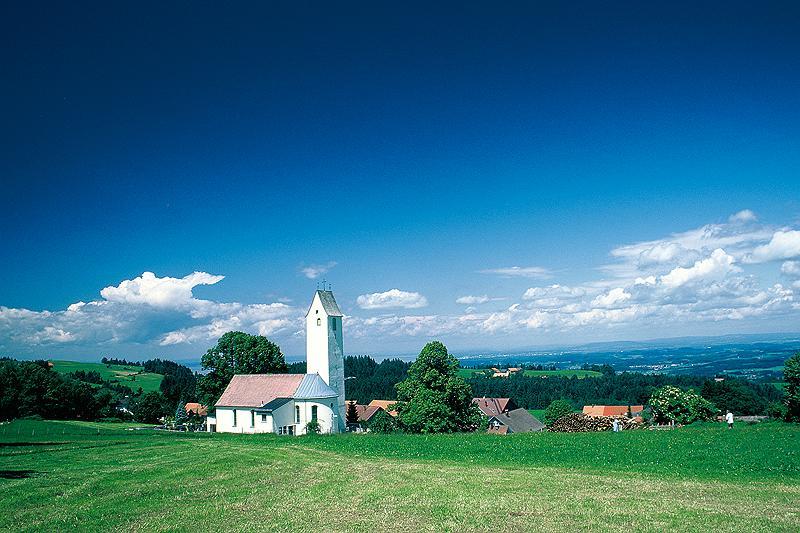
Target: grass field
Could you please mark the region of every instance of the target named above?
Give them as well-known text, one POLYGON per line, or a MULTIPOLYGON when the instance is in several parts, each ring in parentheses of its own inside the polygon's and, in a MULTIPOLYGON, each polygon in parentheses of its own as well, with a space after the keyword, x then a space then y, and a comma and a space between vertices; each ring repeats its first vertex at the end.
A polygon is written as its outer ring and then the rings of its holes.
POLYGON ((132 530, 375 531, 423 531, 634 530, 797 531, 800 527, 800 427, 774 423, 751 426, 739 425, 731 432, 717 425, 658 432, 639 431, 593 434, 445 435, 423 436, 385 435, 351 435, 291 438, 266 435, 183 434, 127 430, 125 425, 21 421, 0 426, 0 530, 132 530))
MULTIPOLYGON (((577 370, 545 370, 541 371, 533 370, 523 370, 525 376, 563 376, 568 377, 577 376, 578 378, 595 377, 599 377, 603 375, 600 372, 576 369, 577 370)), ((472 377, 475 374, 479 374, 483 375, 488 368, 459 368, 458 373, 461 377, 468 378, 472 377)))
POLYGON ((107 366, 100 363, 91 363, 56 360, 52 360, 54 370, 64 374, 80 370, 88 372, 93 371, 99 372, 103 379, 111 381, 116 381, 131 388, 135 392, 140 386, 144 392, 158 391, 163 377, 161 374, 149 373, 136 374, 142 370, 142 367, 130 365, 126 366, 118 365, 111 365, 107 366))

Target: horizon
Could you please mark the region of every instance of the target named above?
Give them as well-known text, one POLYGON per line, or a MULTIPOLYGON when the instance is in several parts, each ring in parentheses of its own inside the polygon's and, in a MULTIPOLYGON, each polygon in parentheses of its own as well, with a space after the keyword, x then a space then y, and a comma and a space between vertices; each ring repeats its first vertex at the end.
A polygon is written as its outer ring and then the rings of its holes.
POLYGON ((704 336, 792 334, 800 321, 800 85, 798 5, 768 2, 755 11, 746 3, 732 2, 723 12, 711 5, 508 5, 501 11, 478 5, 426 6, 424 17, 411 6, 320 6, 312 15, 302 6, 160 7, 156 17, 138 7, 97 3, 90 18, 71 6, 3 6, 2 59, 8 83, 0 85, 6 120, 0 155, 5 194, 1 196, 0 357, 64 359, 76 357, 197 360, 228 330, 265 335, 293 359, 306 353, 302 318, 316 286, 329 282, 345 316, 344 351, 380 357, 416 353, 430 339, 442 340, 453 353, 704 336))

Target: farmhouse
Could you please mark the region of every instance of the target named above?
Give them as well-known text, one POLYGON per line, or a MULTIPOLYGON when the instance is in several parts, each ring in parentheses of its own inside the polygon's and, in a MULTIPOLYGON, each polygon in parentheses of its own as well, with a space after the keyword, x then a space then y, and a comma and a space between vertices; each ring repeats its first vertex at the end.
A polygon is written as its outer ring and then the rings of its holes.
POLYGON ((544 425, 524 408, 518 408, 511 398, 485 398, 474 398, 473 402, 487 418, 488 432, 502 434, 540 431, 544 429, 544 425))
POLYGON ((375 399, 370 402, 367 406, 373 407, 377 407, 382 409, 395 418, 397 415, 397 411, 388 407, 399 402, 395 400, 381 400, 375 399))
POLYGON ((207 407, 199 403, 195 402, 187 402, 184 407, 185 410, 188 415, 196 415, 202 417, 207 416, 208 412, 207 407))
POLYGON ((306 316, 307 374, 265 374, 235 375, 215 405, 215 415, 207 419, 208 431, 243 433, 275 433, 283 435, 295 435, 304 434, 308 423, 314 421, 319 423, 321 433, 337 433, 345 430, 344 370, 342 314, 331 291, 317 290, 306 316))
POLYGON ((645 408, 641 405, 589 405, 583 407, 583 413, 584 415, 596 417, 601 416, 624 416, 628 414, 629 410, 634 417, 641 415, 645 408))
POLYGON ((358 418, 358 422, 362 422, 366 423, 370 421, 375 414, 380 411, 385 411, 382 407, 375 405, 368 405, 358 404, 353 401, 349 401, 351 402, 347 402, 348 406, 352 403, 355 407, 358 418))

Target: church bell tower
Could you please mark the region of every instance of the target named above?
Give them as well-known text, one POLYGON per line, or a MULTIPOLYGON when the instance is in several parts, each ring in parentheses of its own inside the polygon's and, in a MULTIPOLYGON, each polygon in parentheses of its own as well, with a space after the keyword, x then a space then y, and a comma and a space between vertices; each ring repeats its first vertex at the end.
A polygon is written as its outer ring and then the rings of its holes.
POLYGON ((307 359, 307 373, 318 373, 323 380, 334 390, 338 393, 338 404, 336 408, 338 432, 345 431, 345 394, 342 320, 343 316, 330 290, 316 290, 310 307, 306 315, 307 359))

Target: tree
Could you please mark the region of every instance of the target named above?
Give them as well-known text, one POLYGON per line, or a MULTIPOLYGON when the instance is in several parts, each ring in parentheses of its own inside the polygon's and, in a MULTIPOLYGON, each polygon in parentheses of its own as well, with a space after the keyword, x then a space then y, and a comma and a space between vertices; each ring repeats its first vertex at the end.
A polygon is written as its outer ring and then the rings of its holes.
POLYGON ((543 418, 546 425, 550 425, 557 420, 574 412, 574 408, 570 401, 562 399, 552 401, 545 411, 543 418))
POLYGON ((786 411, 785 420, 793 422, 800 422, 800 352, 791 357, 785 362, 784 371, 784 380, 786 383, 785 394, 786 392, 786 411))
POLYGON ((151 391, 142 395, 134 402, 132 410, 135 420, 145 423, 158 423, 160 418, 166 415, 169 411, 164 398, 160 392, 151 391))
POLYGON ((359 420, 355 401, 347 402, 346 417, 346 422, 349 424, 357 424, 359 420))
POLYGON ((392 433, 398 430, 395 418, 382 409, 380 409, 373 415, 367 425, 368 430, 375 433, 392 433))
POLYGON ((184 424, 190 419, 187 413, 184 405, 182 401, 180 401, 177 406, 175 413, 175 424, 180 425, 184 424))
POLYGON ((206 405, 213 406, 224 391, 233 376, 239 374, 286 373, 287 367, 283 355, 277 345, 262 336, 250 335, 243 332, 228 332, 221 336, 216 345, 207 351, 201 360, 202 368, 209 372, 198 380, 197 387, 201 403, 206 405))
POLYGON ((712 419, 718 411, 714 404, 700 396, 692 390, 684 391, 676 387, 667 385, 655 391, 651 397, 649 403, 652 410, 653 420, 658 423, 665 423, 674 422, 680 424, 688 424, 699 421, 712 419))
POLYGON ((397 409, 397 421, 402 429, 410 432, 421 433, 475 431, 482 423, 482 415, 476 406, 472 404, 472 389, 457 373, 459 364, 457 359, 448 353, 444 344, 435 340, 427 344, 409 368, 407 379, 396 385, 398 400, 397 409))
POLYGON ((316 420, 312 420, 307 423, 305 427, 305 431, 307 435, 316 435, 320 434, 321 430, 320 423, 316 420))

